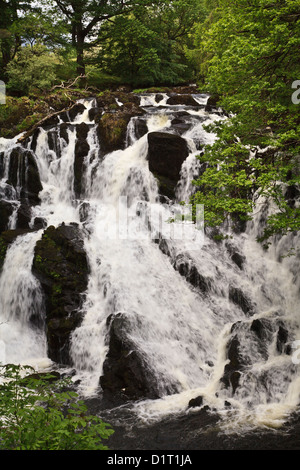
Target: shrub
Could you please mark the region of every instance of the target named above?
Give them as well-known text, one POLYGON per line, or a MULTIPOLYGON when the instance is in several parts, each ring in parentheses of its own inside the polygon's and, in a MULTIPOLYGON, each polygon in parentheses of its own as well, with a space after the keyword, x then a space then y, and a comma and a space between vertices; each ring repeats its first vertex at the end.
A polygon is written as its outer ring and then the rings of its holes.
POLYGON ((61 379, 52 374, 36 374, 32 367, 9 364, 0 366, 0 376, 2 380, 0 386, 0 450, 107 450, 101 441, 108 438, 114 431, 98 417, 88 415, 86 406, 76 393, 72 391, 70 379, 61 379))
POLYGON ((15 58, 7 65, 7 74, 8 78, 7 89, 9 93, 13 93, 21 95, 28 95, 29 92, 35 89, 45 90, 50 88, 56 80, 56 70, 60 59, 53 53, 49 52, 45 46, 38 44, 32 47, 28 45, 21 48, 15 58))

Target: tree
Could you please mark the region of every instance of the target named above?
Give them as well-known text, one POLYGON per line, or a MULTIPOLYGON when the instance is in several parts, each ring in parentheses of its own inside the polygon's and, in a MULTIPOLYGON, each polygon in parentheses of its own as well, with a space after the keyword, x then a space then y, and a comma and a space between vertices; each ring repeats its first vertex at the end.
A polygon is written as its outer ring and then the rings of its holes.
POLYGON ((48 89, 52 86, 56 79, 56 70, 59 64, 59 57, 49 50, 43 44, 37 44, 32 47, 28 45, 20 48, 18 53, 15 57, 7 66, 7 75, 8 79, 7 88, 10 93, 21 95, 26 95, 32 90, 36 88, 42 90, 48 89))
POLYGON ((113 432, 112 428, 98 417, 88 415, 86 406, 76 393, 72 391, 72 383, 67 379, 60 379, 54 374, 37 374, 32 367, 8 364, 0 366, 0 376, 1 380, 0 389, 0 450, 106 450, 107 448, 103 443, 113 432))
POLYGON ((16 23, 19 18, 21 13, 28 11, 31 7, 31 0, 0 0, 0 9, 1 13, 0 18, 0 32, 1 54, 1 67, 2 75, 4 76, 6 67, 10 61, 14 57, 18 50, 21 45, 21 39, 19 34, 14 34, 11 30, 12 25, 16 23))
POLYGON ((248 218, 254 205, 253 195, 263 195, 275 204, 277 210, 268 220, 264 235, 259 239, 266 242, 274 234, 282 234, 300 229, 300 209, 290 204, 286 196, 287 187, 296 189, 300 182, 300 165, 299 161, 300 145, 300 132, 299 109, 292 101, 292 84, 300 75, 299 51, 300 41, 300 12, 298 3, 291 0, 238 0, 234 2, 219 0, 219 6, 214 12, 214 20, 209 19, 202 29, 197 46, 203 61, 202 73, 206 76, 206 85, 211 93, 219 95, 219 103, 233 116, 214 127, 218 137, 215 144, 209 147, 202 158, 206 159, 210 166, 195 183, 200 190, 194 196, 194 203, 205 204, 207 225, 218 225, 234 215, 244 218, 248 218))
POLYGON ((193 26, 200 18, 205 16, 202 0, 176 0, 171 2, 165 1, 159 5, 142 7, 137 7, 129 14, 116 17, 112 19, 101 28, 97 43, 99 50, 96 60, 98 66, 106 71, 120 76, 122 80, 135 86, 171 85, 192 79, 193 71, 186 56, 186 49, 191 43, 193 26))
MULTIPOLYGON (((55 0, 58 7, 65 16, 69 23, 70 30, 72 37, 72 42, 77 54, 77 71, 78 75, 85 75, 85 66, 84 53, 88 40, 91 41, 97 34, 103 23, 108 20, 124 13, 128 13, 135 5, 146 5, 148 0, 103 0, 99 1, 93 0, 55 0)), ((161 0, 155 0, 150 3, 158 2, 161 0)))

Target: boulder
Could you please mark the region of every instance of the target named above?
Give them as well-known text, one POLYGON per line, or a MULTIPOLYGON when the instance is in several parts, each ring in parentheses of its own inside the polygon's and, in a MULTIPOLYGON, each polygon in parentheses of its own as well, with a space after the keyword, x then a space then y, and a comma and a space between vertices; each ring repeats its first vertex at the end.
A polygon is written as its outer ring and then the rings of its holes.
POLYGON ((148 128, 146 120, 141 117, 136 117, 138 118, 134 119, 134 126, 135 136, 138 140, 139 139, 144 136, 148 132, 148 128))
POLYGON ((198 397, 191 399, 188 404, 188 408, 199 407, 201 407, 203 404, 203 398, 202 396, 198 396, 198 397))
POLYGON ((141 116, 144 112, 134 103, 126 103, 120 108, 116 103, 117 109, 111 109, 96 117, 94 121, 98 124, 97 129, 100 146, 100 152, 104 155, 111 152, 124 149, 126 145, 127 126, 132 117, 141 116))
POLYGON ((28 204, 24 203, 22 203, 19 207, 17 211, 17 217, 16 228, 24 229, 28 229, 30 228, 31 214, 31 208, 28 204))
POLYGON ((25 199, 31 205, 40 204, 39 193, 43 188, 41 183, 37 165, 35 158, 31 151, 26 150, 21 147, 15 147, 12 151, 9 158, 9 167, 8 176, 9 182, 14 188, 18 190, 21 199, 25 199))
POLYGON ((41 239, 36 243, 32 268, 32 272, 40 282, 45 297, 46 319, 46 330, 49 358, 58 363, 70 365, 69 348, 70 334, 80 323, 82 319, 81 307, 88 280, 88 263, 80 230, 76 224, 68 225, 63 224, 58 227, 50 226, 45 230, 41 239))
POLYGON ((103 365, 103 374, 100 378, 100 382, 105 398, 110 397, 113 401, 118 397, 124 400, 134 400, 148 398, 158 398, 157 384, 152 372, 146 364, 141 352, 137 348, 130 336, 130 317, 124 313, 120 312, 109 316, 108 321, 109 330, 108 337, 108 344, 109 346, 107 355, 103 365))
POLYGON ((149 169, 158 180, 159 188, 160 192, 170 198, 174 198, 174 189, 180 177, 181 166, 189 154, 189 150, 186 140, 178 135, 164 132, 150 132, 148 135, 148 153, 147 157, 149 164, 149 169))
POLYGON ((82 114, 86 109, 86 107, 81 103, 76 103, 68 110, 68 114, 70 119, 70 122, 73 122, 77 116, 78 115, 82 114))

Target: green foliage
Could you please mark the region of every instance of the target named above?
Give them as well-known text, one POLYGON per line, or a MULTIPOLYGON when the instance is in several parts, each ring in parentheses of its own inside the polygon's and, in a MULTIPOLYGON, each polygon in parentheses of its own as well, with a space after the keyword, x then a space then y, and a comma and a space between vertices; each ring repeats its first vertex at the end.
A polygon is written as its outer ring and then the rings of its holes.
POLYGON ((196 21, 200 19, 202 12, 202 2, 198 0, 177 0, 171 3, 169 2, 160 2, 160 5, 137 8, 128 15, 118 16, 102 27, 99 36, 100 52, 97 59, 97 64, 107 73, 109 72, 121 77, 122 81, 137 87, 150 87, 154 85, 170 85, 186 81, 193 77, 193 69, 186 55, 186 49, 191 43, 191 36, 193 27, 196 21))
POLYGON ((31 367, 9 364, 0 367, 0 375, 1 379, 0 388, 0 449, 5 450, 106 450, 107 448, 102 441, 110 436, 113 432, 109 425, 96 416, 89 416, 83 401, 78 399, 78 395, 70 390, 70 383, 67 379, 59 380, 52 374, 35 374, 31 367))
POLYGON ((48 51, 45 46, 39 44, 32 47, 28 46, 22 47, 15 58, 7 65, 7 73, 9 80, 7 84, 7 91, 25 95, 36 88, 42 90, 50 88, 56 80, 56 68, 59 62, 58 56, 48 51))
POLYGON ((252 200, 253 194, 262 195, 273 202, 277 209, 268 219, 265 233, 259 241, 266 241, 275 233, 283 234, 300 228, 300 218, 299 209, 290 206, 285 199, 285 188, 300 184, 299 158, 300 150, 300 133, 299 106, 292 103, 292 84, 300 75, 299 51, 300 41, 300 15, 298 2, 286 1, 254 0, 250 2, 243 0, 232 1, 222 0, 203 26, 198 28, 196 43, 201 60, 201 72, 205 77, 205 82, 209 91, 220 96, 219 104, 232 114, 229 119, 211 127, 217 134, 217 142, 207 149, 203 157, 209 163, 209 167, 195 184, 201 189, 194 197, 194 203, 205 203, 206 221, 207 225, 220 225, 229 217, 248 218, 254 206, 252 200))

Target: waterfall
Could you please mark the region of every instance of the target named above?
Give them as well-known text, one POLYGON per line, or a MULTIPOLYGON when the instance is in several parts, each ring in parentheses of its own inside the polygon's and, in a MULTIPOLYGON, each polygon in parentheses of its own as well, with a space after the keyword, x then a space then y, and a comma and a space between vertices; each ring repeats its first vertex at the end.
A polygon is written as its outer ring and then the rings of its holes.
MULTIPOLYGON (((291 354, 283 354, 280 334, 289 331, 289 345, 300 337, 300 328, 298 316, 299 290, 298 257, 281 259, 284 247, 296 247, 300 240, 293 234, 277 241, 267 254, 254 240, 260 229, 263 206, 244 232, 217 244, 194 224, 169 222, 178 214, 180 201, 188 202, 193 190, 192 182, 202 169, 197 157, 205 145, 212 143, 216 137, 204 129, 205 125, 225 117, 218 113, 204 111, 207 95, 193 95, 198 107, 168 105, 168 94, 142 94, 140 104, 146 113, 141 117, 147 130, 141 137, 136 135, 136 116, 129 121, 125 147, 103 155, 95 123, 90 118, 90 110, 97 105, 94 100, 80 101, 85 109, 67 122, 62 135, 62 121, 50 129, 41 128, 27 146, 36 163, 42 186, 39 202, 31 207, 31 230, 36 218, 43 218, 45 226, 76 223, 82 230, 89 267, 89 277, 82 307, 83 317, 81 324, 73 331, 70 341, 70 353, 75 380, 80 380, 80 390, 86 396, 97 395, 104 364, 109 348, 109 319, 121 313, 130 327, 128 337, 135 350, 140 352, 157 384, 158 398, 141 400, 134 404, 134 413, 145 422, 186 409, 190 399, 201 395, 206 403, 220 413, 228 430, 240 423, 277 426, 299 403, 297 365, 291 354), (152 131, 179 135, 186 141, 189 154, 182 166, 173 202, 162 202, 157 178, 149 169, 148 152, 148 136, 152 131), (233 394, 232 386, 224 386, 224 370, 229 363, 228 350, 236 344, 247 367, 240 370, 239 386, 233 394), (88 150, 84 156, 80 195, 76 194, 74 169, 79 125, 86 124, 88 150), (230 401, 231 409, 224 408, 224 401, 230 401), (265 343, 258 342, 261 334, 265 339, 265 343)), ((35 245, 42 236, 43 230, 36 230, 17 237, 8 247, 0 276, 0 361, 5 362, 33 362, 42 367, 50 367, 43 327, 45 309, 42 289, 31 270, 35 245)), ((8 229, 16 228, 16 211, 19 206, 19 183, 14 187, 8 185, 8 172, 12 150, 19 146, 16 139, 10 141, 0 139, 0 187, 2 199, 14 204, 8 229)))

